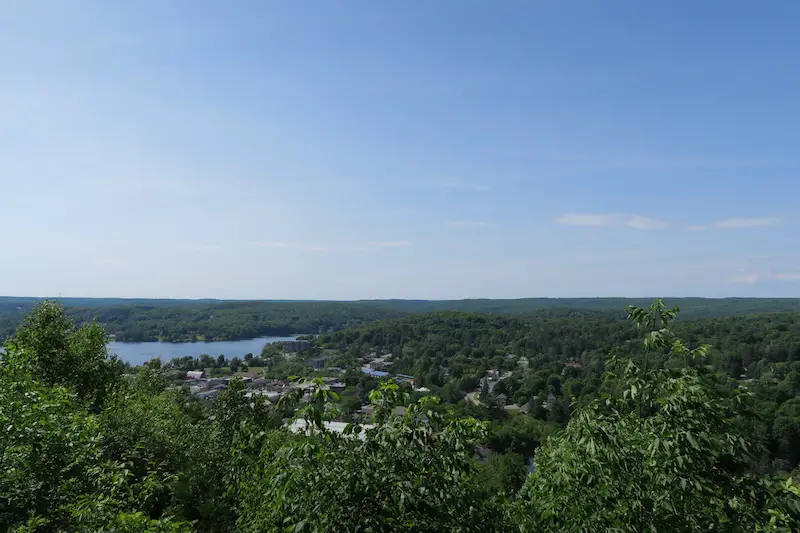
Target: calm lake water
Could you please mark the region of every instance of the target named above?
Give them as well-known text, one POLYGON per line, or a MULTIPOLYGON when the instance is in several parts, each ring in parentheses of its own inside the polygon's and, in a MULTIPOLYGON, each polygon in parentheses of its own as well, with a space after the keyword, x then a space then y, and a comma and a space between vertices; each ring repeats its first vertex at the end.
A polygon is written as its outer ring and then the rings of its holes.
POLYGON ((176 343, 154 342, 130 343, 112 342, 108 344, 109 353, 116 354, 123 360, 133 365, 139 365, 154 358, 159 358, 166 363, 175 357, 191 356, 195 358, 205 354, 215 357, 222 354, 228 359, 235 357, 243 358, 245 354, 251 353, 255 356, 259 355, 264 345, 268 343, 295 340, 296 336, 288 337, 266 337, 248 340, 232 341, 206 342, 176 343))

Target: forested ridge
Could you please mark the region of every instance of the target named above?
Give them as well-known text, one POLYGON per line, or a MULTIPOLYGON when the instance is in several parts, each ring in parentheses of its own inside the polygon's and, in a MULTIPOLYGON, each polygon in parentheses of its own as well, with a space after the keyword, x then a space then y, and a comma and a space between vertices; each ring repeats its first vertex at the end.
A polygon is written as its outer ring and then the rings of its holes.
MULTIPOLYGON (((95 301, 88 307, 86 299, 75 300, 65 300, 66 314, 79 324, 96 321, 104 327, 108 334, 123 342, 164 341, 171 342, 232 340, 249 339, 264 336, 285 336, 304 333, 320 333, 352 327, 366 322, 399 316, 400 312, 371 304, 328 302, 275 302, 135 300, 130 303, 120 300, 111 300, 111 306, 95 301)), ((24 313, 35 305, 35 301, 26 301, 22 304, 0 301, 0 338, 10 335, 18 325, 24 313)))
MULTIPOLYGON (((522 316, 548 311, 561 312, 601 312, 624 318, 623 310, 626 305, 644 306, 648 299, 602 298, 533 298, 497 300, 478 299, 435 301, 413 300, 313 301, 269 301, 64 298, 58 300, 64 305, 69 317, 80 324, 94 320, 100 323, 110 335, 123 342, 160 341, 170 342, 236 340, 268 336, 282 336, 294 334, 319 334, 343 329, 374 321, 420 313, 440 311, 457 311, 522 316)), ((681 307, 683 319, 733 316, 767 312, 800 311, 800 299, 735 298, 717 299, 693 298, 673 298, 666 303, 681 307)), ((33 298, 0 297, 0 341, 12 334, 22 319, 41 299, 33 298)))
MULTIPOLYGON (((438 532, 570 532, 643 531, 708 532, 797 531, 800 520, 800 488, 789 475, 798 463, 800 370, 793 340, 797 335, 795 313, 681 322, 675 311, 656 301, 649 308, 629 308, 627 323, 605 314, 549 312, 532 322, 520 317, 441 312, 383 321, 319 337, 317 349, 337 350, 342 364, 376 351, 387 351, 397 369, 418 373, 430 390, 424 393, 389 381, 378 383, 349 372, 341 378, 367 395, 374 409, 372 425, 349 424, 341 434, 328 428, 324 421, 342 419, 342 399, 317 378, 307 395, 290 393, 274 406, 263 397, 246 395, 246 385, 237 378, 210 403, 199 402, 169 379, 170 368, 157 361, 129 370, 105 351, 105 333, 99 324, 76 326, 60 306, 47 302, 33 309, 7 344, 0 368, 0 528, 10 532, 279 532, 291 531, 438 532), (482 390, 477 404, 465 400, 462 393, 478 385, 485 371, 502 372, 492 391, 482 390), (502 395, 531 407, 526 413, 508 412, 500 403, 502 395), (727 339, 727 347, 709 347, 705 338, 727 339), (529 475, 521 459, 533 454, 534 470, 529 475), (307 430, 289 431, 291 421, 302 421, 307 430), (747 340, 749 349, 734 350, 747 340)), ((284 363, 276 359, 269 371, 278 372, 284 363)))

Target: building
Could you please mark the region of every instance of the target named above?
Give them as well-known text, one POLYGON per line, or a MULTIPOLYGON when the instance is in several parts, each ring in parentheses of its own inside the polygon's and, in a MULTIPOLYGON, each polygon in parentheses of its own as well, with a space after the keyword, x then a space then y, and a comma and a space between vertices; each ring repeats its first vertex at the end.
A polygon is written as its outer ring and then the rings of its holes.
POLYGON ((374 405, 363 405, 357 412, 364 417, 369 418, 371 418, 373 414, 374 409, 374 405))
MULTIPOLYGON (((325 430, 342 434, 348 426, 355 426, 355 425, 343 422, 334 422, 324 421, 323 423, 325 430)), ((297 419, 292 422, 289 427, 291 431, 296 433, 313 431, 313 425, 310 429, 305 419, 297 419)), ((361 424, 356 435, 363 440, 365 437, 365 430, 373 428, 376 426, 369 424, 361 424)))
POLYGON ((188 371, 187 373, 186 371, 185 379, 192 380, 201 379, 205 378, 205 372, 203 371, 188 371))
POLYGON ((362 373, 366 374, 372 377, 379 378, 384 378, 389 376, 390 374, 387 372, 382 371, 374 370, 370 368, 363 368, 361 369, 362 373))
POLYGON ((217 390, 211 390, 209 391, 201 392, 197 394, 197 398, 200 400, 210 400, 216 397, 219 391, 217 390))
POLYGON ((415 377, 407 375, 399 374, 398 373, 395 377, 398 382, 407 383, 411 385, 413 389, 414 387, 416 382, 415 377))
POLYGON ((306 361, 313 369, 318 370, 324 369, 328 361, 328 357, 324 356, 320 356, 311 358, 306 361))
POLYGON ((340 381, 336 381, 336 382, 329 383, 328 386, 332 392, 341 393, 346 389, 346 384, 340 381))
POLYGON ((387 360, 383 357, 370 361, 368 366, 373 370, 380 371, 386 371, 392 366, 392 362, 387 360))
POLYGON ((311 348, 311 342, 306 340, 296 340, 292 341, 287 341, 282 343, 282 348, 284 352, 294 353, 307 350, 311 348))

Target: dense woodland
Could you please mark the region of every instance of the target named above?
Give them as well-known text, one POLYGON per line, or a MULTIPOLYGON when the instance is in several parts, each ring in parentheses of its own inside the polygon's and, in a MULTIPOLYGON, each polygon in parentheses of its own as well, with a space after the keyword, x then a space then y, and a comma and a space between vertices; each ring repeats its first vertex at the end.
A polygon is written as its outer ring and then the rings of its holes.
MULTIPOLYGON (((608 313, 618 318, 624 318, 623 310, 626 305, 646 306, 647 299, 599 298, 533 298, 506 300, 479 299, 442 301, 407 300, 378 300, 349 302, 173 300, 65 298, 59 300, 65 307, 70 318, 80 324, 94 320, 100 323, 110 335, 123 342, 160 341, 172 342, 230 340, 298 334, 320 334, 352 327, 373 321, 432 311, 458 311, 520 316, 547 311, 596 311, 608 313)), ((767 312, 800 311, 800 299, 729 298, 725 299, 677 298, 669 300, 667 304, 681 306, 683 319, 732 316, 767 312)), ((0 297, 0 340, 9 337, 19 325, 22 319, 41 299, 0 297)))
POLYGON ((309 401, 290 395, 276 404, 245 396, 245 385, 237 379, 209 405, 195 400, 184 387, 170 387, 169 366, 156 361, 131 370, 106 353, 104 329, 95 323, 77 327, 60 306, 47 302, 35 308, 5 345, 0 372, 0 530, 14 532, 276 532, 280 531, 539 532, 663 531, 678 532, 797 531, 800 524, 800 488, 787 474, 798 465, 800 418, 796 313, 678 322, 675 312, 658 301, 648 308, 630 308, 628 323, 603 314, 554 311, 534 319, 466 313, 433 313, 371 324, 318 338, 318 349, 337 347, 343 363, 373 349, 394 352, 396 368, 419 373, 432 391, 426 396, 390 382, 369 383, 352 371, 343 377, 375 405, 374 428, 353 424, 342 434, 326 430, 325 419, 341 419, 344 401, 317 381, 309 401), (482 391, 479 405, 465 403, 462 392, 480 384, 481 372, 498 367, 510 373, 490 393, 482 391), (507 413, 498 403, 501 394, 531 407, 529 414, 507 413), (303 419, 309 430, 298 433, 286 429, 293 419, 303 419), (534 455, 533 474, 527 474, 524 458, 534 455), (546 408, 537 401, 547 393, 555 398, 546 408), (718 347, 706 346, 705 339, 721 341, 718 347), (530 362, 520 369, 520 355, 530 362))
MULTIPOLYGON (((526 407, 534 418, 565 426, 573 411, 594 401, 602 394, 608 354, 629 357, 647 368, 661 368, 674 363, 666 350, 641 353, 634 324, 605 314, 573 311, 550 311, 528 318, 445 312, 424 314, 376 323, 320 337, 321 347, 344 349, 332 363, 349 367, 366 354, 376 352, 392 354, 392 371, 417 376, 419 382, 451 404, 462 405, 463 414, 475 414, 475 410, 464 406, 463 396, 480 388, 482 378, 491 370, 505 371, 508 375, 498 383, 493 392, 507 397, 507 402, 526 407), (544 409, 543 405, 549 396, 551 405, 544 409), (520 364, 522 357, 528 362, 527 367, 520 364)), ((787 312, 709 319, 675 321, 673 332, 691 347, 710 345, 704 360, 717 371, 754 394, 759 423, 753 428, 766 452, 759 457, 759 470, 773 472, 791 472, 800 462, 800 360, 800 313, 787 312)))
MULTIPOLYGON (((80 324, 96 321, 118 340, 124 342, 162 341, 173 342, 231 340, 250 339, 265 336, 285 336, 304 333, 320 333, 356 326, 366 322, 399 316, 400 312, 370 304, 327 302, 225 302, 156 300, 127 303, 123 300, 111 300, 112 305, 86 305, 88 300, 81 299, 75 301, 67 300, 66 312, 71 319, 80 324)), ((0 305, 0 336, 9 336, 18 325, 27 307, 36 303, 26 301, 26 305, 0 305)))

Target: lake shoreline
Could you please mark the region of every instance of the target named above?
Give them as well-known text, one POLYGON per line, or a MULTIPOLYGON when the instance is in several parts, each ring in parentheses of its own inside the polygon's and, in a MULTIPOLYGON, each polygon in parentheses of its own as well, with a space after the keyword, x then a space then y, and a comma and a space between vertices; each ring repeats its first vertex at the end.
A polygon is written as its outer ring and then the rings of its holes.
POLYGON ((166 363, 174 358, 189 357, 197 358, 203 355, 210 355, 215 357, 222 355, 229 359, 235 357, 243 359, 246 354, 250 353, 256 356, 260 355, 262 350, 265 345, 276 342, 287 342, 295 340, 302 334, 277 337, 259 337, 251 339, 232 341, 204 341, 171 343, 167 342, 128 342, 112 341, 107 344, 108 352, 116 355, 123 361, 135 366, 157 358, 166 363))
POLYGON ((314 336, 317 334, 299 333, 291 333, 286 335, 262 336, 228 339, 218 339, 208 340, 199 338, 192 340, 187 339, 183 340, 151 339, 136 341, 122 341, 118 340, 112 335, 107 336, 107 343, 124 344, 133 344, 156 343, 181 345, 184 344, 207 344, 223 342, 243 342, 256 340, 264 338, 277 338, 281 339, 290 337, 294 339, 304 336, 314 336))

